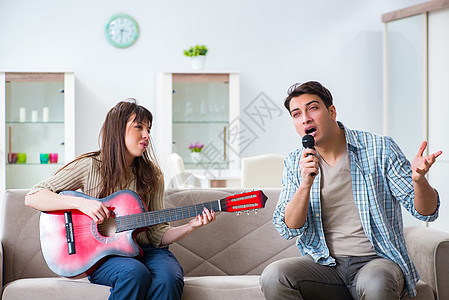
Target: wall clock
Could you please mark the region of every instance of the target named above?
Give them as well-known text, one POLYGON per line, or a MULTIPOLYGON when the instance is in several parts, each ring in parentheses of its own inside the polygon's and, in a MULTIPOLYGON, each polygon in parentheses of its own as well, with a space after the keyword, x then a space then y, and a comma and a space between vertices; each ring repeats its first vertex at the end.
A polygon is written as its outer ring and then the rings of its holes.
POLYGON ((109 42, 114 46, 120 48, 125 48, 133 45, 136 41, 139 35, 139 28, 137 23, 131 16, 123 14, 118 14, 110 18, 106 25, 105 30, 106 37, 109 42))

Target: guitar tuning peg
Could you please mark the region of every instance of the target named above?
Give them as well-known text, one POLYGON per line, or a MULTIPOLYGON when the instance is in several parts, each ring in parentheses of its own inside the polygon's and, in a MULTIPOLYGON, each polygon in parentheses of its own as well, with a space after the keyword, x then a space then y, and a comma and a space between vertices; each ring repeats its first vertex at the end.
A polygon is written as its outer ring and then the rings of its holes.
POLYGON ((241 215, 241 214, 240 210, 239 212, 236 212, 237 217, 238 216, 241 215))
POLYGON ((249 215, 249 211, 247 209, 246 214, 249 215))
POLYGON ((254 212, 256 215, 258 213, 258 209, 255 209, 254 212))

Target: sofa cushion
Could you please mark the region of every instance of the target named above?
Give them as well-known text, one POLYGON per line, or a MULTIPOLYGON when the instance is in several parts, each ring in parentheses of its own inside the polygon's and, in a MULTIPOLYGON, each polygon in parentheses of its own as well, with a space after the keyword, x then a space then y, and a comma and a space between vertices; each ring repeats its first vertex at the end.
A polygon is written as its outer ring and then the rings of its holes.
POLYGON ((195 300, 199 299, 218 300, 228 299, 255 300, 264 300, 264 297, 261 291, 259 280, 259 276, 255 275, 250 275, 246 276, 218 276, 196 277, 186 277, 182 300, 195 300))
POLYGON ((16 300, 30 299, 37 300, 60 299, 68 300, 91 299, 108 299, 110 292, 109 287, 100 285, 92 284, 86 278, 80 279, 69 279, 58 277, 60 278, 42 278, 22 279, 13 281, 7 284, 4 288, 3 295, 3 299, 12 300, 16 300))
POLYGON ((4 253, 3 278, 3 285, 14 280, 24 278, 53 277, 57 276, 48 268, 43 258, 40 245, 39 222, 40 212, 25 206, 24 202, 25 196, 28 190, 25 189, 21 190, 8 190, 5 192, 3 213, 2 241, 4 253))
MULTIPOLYGON (((299 251, 295 244, 295 240, 287 241, 281 237, 272 224, 272 215, 278 199, 279 189, 263 189, 268 199, 264 208, 259 210, 257 214, 251 212, 237 216, 233 213, 221 212, 217 214, 217 220, 209 225, 199 229, 180 241, 170 246, 170 250, 174 253, 183 267, 185 276, 254 275, 260 275, 267 264, 279 259, 299 255, 299 251)), ((206 189, 196 190, 167 190, 165 198, 167 208, 201 203, 220 199, 238 193, 246 192, 241 189, 229 190, 206 189)), ((186 223, 189 219, 172 222, 173 227, 186 223)))

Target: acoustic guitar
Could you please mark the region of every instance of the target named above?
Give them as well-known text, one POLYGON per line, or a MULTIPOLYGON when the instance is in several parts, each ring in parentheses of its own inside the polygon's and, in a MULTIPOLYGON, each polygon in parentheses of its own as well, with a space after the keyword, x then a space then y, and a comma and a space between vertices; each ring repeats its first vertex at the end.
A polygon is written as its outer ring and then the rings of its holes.
POLYGON ((156 224, 194 217, 202 213, 205 207, 216 212, 238 212, 254 210, 263 208, 267 199, 266 195, 260 190, 233 195, 214 201, 186 206, 155 211, 147 211, 140 197, 134 192, 130 190, 122 190, 100 200, 75 191, 64 191, 59 194, 76 196, 99 201, 110 206, 111 216, 103 224, 97 224, 88 216, 77 210, 42 212, 40 216, 40 239, 43 256, 49 268, 56 274, 66 277, 73 277, 90 274, 102 260, 108 256, 114 255, 132 257, 141 255, 142 251, 135 241, 136 235, 147 227, 156 224))

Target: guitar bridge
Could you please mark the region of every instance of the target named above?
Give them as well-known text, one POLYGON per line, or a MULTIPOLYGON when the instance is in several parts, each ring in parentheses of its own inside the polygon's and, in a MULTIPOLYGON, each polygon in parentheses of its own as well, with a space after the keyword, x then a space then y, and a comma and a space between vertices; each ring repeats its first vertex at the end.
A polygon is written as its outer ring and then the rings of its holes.
POLYGON ((64 212, 65 225, 66 233, 67 240, 68 250, 69 255, 74 254, 76 253, 74 235, 72 218, 72 214, 69 210, 69 212, 64 212))

